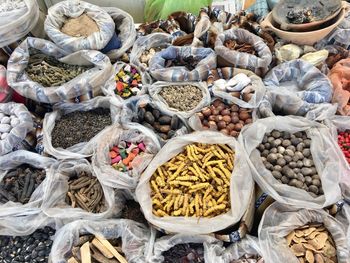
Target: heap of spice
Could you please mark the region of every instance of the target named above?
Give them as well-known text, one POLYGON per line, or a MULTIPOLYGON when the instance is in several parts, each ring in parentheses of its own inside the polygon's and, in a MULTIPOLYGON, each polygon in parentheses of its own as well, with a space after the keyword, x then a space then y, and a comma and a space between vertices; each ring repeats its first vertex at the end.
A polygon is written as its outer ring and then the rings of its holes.
POLYGON ((25 71, 27 73, 31 80, 40 84, 45 87, 59 86, 70 81, 78 76, 83 73, 92 68, 92 66, 82 66, 67 64, 59 61, 55 58, 39 52, 32 49, 30 52, 29 62, 25 71))
POLYGON ((88 142, 97 134, 101 131, 107 126, 111 125, 110 110, 105 108, 98 108, 88 111, 78 111, 63 115, 60 119, 56 121, 55 126, 52 132, 52 144, 54 148, 61 148, 65 149, 82 142, 88 142))
POLYGON ((171 60, 167 60, 165 63, 165 67, 174 67, 183 66, 187 68, 187 69, 191 71, 195 69, 195 68, 199 62, 199 60, 194 58, 193 56, 191 56, 187 57, 179 58, 171 60))
POLYGON ((144 126, 156 132, 163 140, 167 140, 171 138, 175 135, 176 131, 184 126, 183 122, 179 119, 177 115, 170 116, 162 114, 159 110, 153 108, 148 104, 139 107, 137 116, 133 117, 132 121, 135 122, 140 123, 144 126))
POLYGON ((122 245, 120 239, 111 239, 107 240, 101 236, 88 235, 80 236, 79 241, 71 250, 71 256, 67 262, 70 263, 117 263, 127 263, 127 262, 122 251, 122 245))
POLYGON ((67 35, 74 37, 87 37, 96 32, 99 32, 99 28, 96 22, 90 17, 85 13, 75 18, 68 18, 64 23, 61 29, 61 32, 67 35))
POLYGON ((112 148, 109 153, 111 160, 111 164, 113 167, 115 169, 122 172, 126 172, 131 170, 133 169, 132 164, 133 161, 136 157, 141 155, 146 151, 145 144, 142 142, 133 143, 124 141, 120 141, 118 145, 112 147, 112 148))
POLYGON ((264 263, 264 261, 262 257, 258 255, 245 254, 244 256, 236 260, 231 261, 230 263, 264 263))
POLYGON ((296 257, 298 257, 299 262, 314 262, 318 263, 322 262, 337 263, 337 255, 336 246, 334 241, 331 235, 322 223, 310 223, 292 231, 286 237, 287 244, 296 257))
POLYGON ((133 200, 127 200, 123 209, 122 212, 121 218, 133 220, 140 223, 147 225, 148 225, 148 223, 144 216, 143 212, 141 210, 139 203, 138 203, 133 200))
POLYGON ((0 112, 0 141, 6 139, 11 130, 19 124, 20 124, 20 121, 16 115, 9 115, 1 111, 0 112))
POLYGON ((236 50, 234 51, 242 52, 254 55, 256 55, 256 52, 254 46, 248 43, 242 43, 236 40, 231 39, 224 41, 224 46, 231 50, 236 50))
POLYGON ((126 99, 132 96, 138 95, 141 91, 142 87, 142 81, 141 76, 136 68, 133 67, 128 64, 126 64, 116 73, 115 78, 116 86, 115 93, 120 96, 124 99, 126 99))
POLYGON ((197 243, 187 243, 183 244, 178 244, 174 246, 168 250, 162 253, 162 255, 164 259, 163 263, 203 263, 205 262, 204 255, 204 249, 203 244, 197 243))
POLYGON ((316 197, 323 194, 322 184, 314 163, 310 147, 311 147, 311 138, 304 132, 299 132, 292 134, 283 131, 273 130, 272 132, 266 133, 261 144, 256 148, 260 151, 262 160, 266 169, 270 170, 275 179, 276 179, 281 183, 302 189, 308 192, 311 196, 316 197))
POLYGON ((6 263, 9 262, 32 262, 30 263, 39 262, 48 262, 48 258, 51 251, 52 244, 53 242, 51 238, 55 235, 55 230, 49 227, 45 227, 37 230, 30 235, 24 236, 0 236, 0 262, 6 263))
POLYGON ((231 176, 234 166, 234 151, 226 145, 208 144, 195 143, 186 146, 184 151, 157 168, 150 180, 151 194, 153 209, 153 214, 160 217, 169 216, 181 216, 208 217, 206 218, 214 217, 227 212, 230 208, 230 184, 231 176))
POLYGON ((140 59, 140 61, 145 68, 147 68, 149 67, 149 63, 153 56, 158 52, 162 50, 163 49, 159 47, 156 47, 143 51, 139 59, 140 59))
POLYGON ((338 143, 342 151, 343 152, 348 163, 350 163, 350 130, 346 130, 343 132, 338 131, 338 143))
POLYGON ((252 123, 252 111, 249 109, 241 108, 234 104, 227 104, 220 100, 216 99, 211 106, 203 109, 197 115, 201 121, 204 129, 208 129, 215 130, 219 131, 226 135, 237 137, 242 128, 246 125, 252 123))
POLYGON ((100 213, 105 211, 106 207, 106 203, 104 193, 101 185, 97 178, 86 172, 82 171, 69 177, 68 183, 69 187, 68 191, 66 195, 66 203, 73 207, 73 208, 78 207, 88 212, 95 213, 100 213))
POLYGON ((44 181, 46 174, 45 170, 33 168, 28 165, 23 165, 8 172, 3 179, 0 184, 0 203, 5 203, 9 201, 15 202, 19 202, 23 204, 28 203, 32 194, 39 185, 44 181))
POLYGON ((163 87, 159 93, 159 95, 163 98, 170 108, 173 108, 180 111, 188 111, 192 110, 202 101, 203 97, 202 92, 199 87, 191 85, 175 85, 163 87))
POLYGON ((25 1, 23 0, 12 0, 10 1, 2 1, 0 4, 0 13, 4 13, 13 11, 19 9, 25 9, 27 7, 25 1))

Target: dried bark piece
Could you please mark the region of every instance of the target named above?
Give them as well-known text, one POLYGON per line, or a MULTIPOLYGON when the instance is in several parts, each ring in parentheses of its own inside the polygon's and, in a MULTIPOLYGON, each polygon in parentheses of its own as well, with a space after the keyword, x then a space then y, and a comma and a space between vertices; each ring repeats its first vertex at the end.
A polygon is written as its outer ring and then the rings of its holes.
POLYGON ((320 232, 316 231, 312 232, 308 237, 305 238, 310 239, 312 240, 316 238, 316 236, 320 234, 320 232))
POLYGON ((303 243, 307 243, 307 239, 306 241, 303 237, 297 238, 299 237, 294 236, 293 239, 294 242, 298 244, 303 243))
POLYGON ((80 263, 73 257, 72 257, 68 259, 68 263, 80 263))
POLYGON ((101 243, 103 245, 107 248, 120 263, 128 263, 126 259, 113 247, 109 241, 101 237, 97 236, 96 237, 101 243))
POLYGON ((304 232, 300 230, 296 230, 295 233, 296 236, 299 237, 303 237, 304 236, 304 232))
POLYGON ((288 246, 290 246, 295 235, 295 231, 293 231, 289 233, 286 237, 287 242, 288 246))
POLYGON ((310 244, 307 243, 302 245, 306 248, 305 249, 312 251, 316 253, 319 252, 316 248, 313 248, 315 247, 310 244))
POLYGON ((309 228, 304 230, 303 233, 304 231, 304 236, 308 236, 316 230, 316 228, 312 227, 309 228))
POLYGON ((336 254, 336 249, 331 245, 329 241, 327 241, 324 246, 322 254, 329 258, 335 257, 337 253, 336 254))
POLYGON ((291 249, 295 255, 295 256, 300 257, 300 256, 304 256, 306 251, 302 244, 295 244, 291 246, 291 249))
POLYGON ((80 249, 81 259, 82 263, 91 263, 91 256, 89 242, 85 242, 87 243, 84 243, 80 249))
POLYGON ((314 256, 312 252, 313 251, 307 250, 305 254, 306 261, 309 263, 314 263, 314 256))
POLYGON ((315 240, 317 245, 316 247, 315 245, 316 249, 322 249, 325 245, 328 238, 329 237, 328 234, 323 232, 316 236, 315 240))
POLYGON ((94 238, 92 242, 92 243, 103 255, 105 257, 109 259, 113 258, 113 254, 96 238, 94 238))
POLYGON ((314 255, 315 259, 315 263, 324 263, 325 262, 323 258, 320 254, 316 254, 314 255))

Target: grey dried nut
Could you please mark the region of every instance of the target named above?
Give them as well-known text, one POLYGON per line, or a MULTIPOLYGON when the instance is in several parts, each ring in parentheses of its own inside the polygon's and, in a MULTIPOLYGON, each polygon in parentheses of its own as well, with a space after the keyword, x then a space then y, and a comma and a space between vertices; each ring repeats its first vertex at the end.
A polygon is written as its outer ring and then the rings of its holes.
POLYGON ((277 158, 280 159, 278 158, 283 158, 283 155, 279 153, 276 153, 277 158))
POLYGON ((177 115, 173 115, 171 119, 171 121, 170 125, 172 130, 174 130, 178 129, 180 125, 179 126, 180 122, 179 119, 177 115))
POLYGON ((163 116, 161 117, 160 117, 158 121, 160 124, 161 125, 169 125, 171 122, 172 118, 169 116, 163 116))
POLYGON ((310 185, 309 187, 309 191, 310 191, 315 194, 317 195, 319 191, 318 187, 314 185, 310 185))
POLYGON ((300 160, 298 160, 297 163, 297 168, 302 168, 303 166, 303 162, 300 160))
POLYGON ((273 153, 270 153, 267 157, 267 161, 273 164, 276 163, 277 159, 277 155, 273 153))
POLYGON ((300 168, 295 168, 292 170, 296 173, 300 173, 300 168))
POLYGON ((272 153, 276 154, 278 152, 277 148, 271 148, 270 151, 270 153, 272 153))
POLYGON ((281 179, 282 178, 282 174, 278 171, 274 170, 273 172, 272 170, 272 175, 273 175, 275 179, 281 179))
POLYGON ((310 168, 304 167, 302 168, 301 169, 301 173, 305 176, 311 175, 312 174, 312 170, 310 168))
POLYGON ((304 149, 302 152, 303 156, 307 158, 311 156, 311 152, 310 149, 304 149))
POLYGON ((281 145, 282 144, 282 140, 280 139, 275 139, 272 144, 273 144, 274 147, 277 147, 281 145))
POLYGON ((274 142, 275 138, 273 137, 268 137, 267 140, 268 143, 272 144, 274 142))
POLYGON ((266 157, 269 155, 269 151, 268 150, 264 150, 261 154, 261 156, 266 157))
POLYGON ((259 144, 258 148, 260 152, 261 152, 265 150, 265 146, 263 144, 259 144))
POLYGON ((286 139, 282 141, 282 145, 283 147, 287 147, 291 145, 291 141, 287 139, 286 139))
POLYGON ((269 143, 265 143, 264 146, 266 150, 270 150, 271 148, 271 144, 269 143))
POLYGON ((147 128, 152 129, 150 130, 154 130, 153 126, 146 122, 144 122, 141 124, 147 128))
POLYGON ((275 165, 274 167, 274 171, 282 172, 280 171, 282 171, 282 167, 279 165, 275 165))
POLYGON ((312 180, 314 180, 309 176, 304 176, 305 180, 305 184, 308 185, 312 184, 312 180))
POLYGON ((311 167, 315 164, 314 163, 312 160, 304 158, 303 161, 303 165, 306 167, 311 167))
POLYGON ((141 121, 141 124, 144 120, 144 118, 146 111, 144 108, 140 108, 138 112, 138 117, 140 123, 141 121))
POLYGON ((283 139, 290 139, 291 138, 291 134, 290 133, 285 131, 284 133, 283 131, 283 136, 282 134, 283 139))
POLYGON ((282 167, 286 165, 286 160, 282 158, 280 158, 277 160, 277 164, 281 166, 282 167))
POLYGON ((159 132, 160 132, 161 126, 158 122, 155 122, 153 125, 154 129, 158 131, 159 132))
POLYGON ((297 167, 297 163, 293 161, 294 162, 291 162, 288 164, 291 169, 293 169, 297 167))
POLYGON ((176 132, 177 131, 171 130, 169 131, 167 136, 169 137, 167 138, 171 138, 175 136, 176 132))
POLYGON ((321 186, 321 181, 318 179, 313 179, 312 182, 313 185, 319 187, 321 186))
POLYGON ((304 158, 303 154, 299 151, 297 151, 296 150, 295 155, 298 159, 299 160, 303 160, 304 158))
POLYGON ((300 143, 296 146, 296 150, 300 152, 302 152, 305 147, 305 144, 302 142, 300 143))
POLYGON ((267 135, 264 135, 262 142, 263 144, 267 143, 267 137, 268 139, 267 135))
POLYGON ((305 147, 310 147, 311 145, 311 140, 310 139, 306 139, 303 141, 305 145, 305 147))
POLYGON ((271 163, 267 162, 263 164, 266 166, 265 167, 267 168, 265 169, 272 170, 273 170, 273 166, 274 167, 271 163))
POLYGON ((276 130, 272 131, 271 135, 275 138, 276 138, 276 139, 281 137, 281 132, 280 132, 276 130))
POLYGON ((293 134, 295 135, 294 136, 298 138, 302 138, 303 136, 303 132, 297 132, 293 134))
POLYGON ((311 168, 312 172, 312 179, 319 179, 320 181, 320 176, 318 175, 315 167, 313 167, 311 168))
POLYGON ((262 162, 265 163, 266 162, 266 158, 265 157, 261 157, 262 162))
POLYGON ((291 142, 294 146, 296 146, 303 141, 301 138, 293 138, 292 137, 291 142))
POLYGON ((285 162, 289 163, 290 162, 292 161, 292 157, 288 155, 285 155, 284 158, 285 162))
POLYGON ((287 166, 284 166, 282 169, 282 171, 283 175, 287 176, 289 178, 296 178, 296 176, 292 169, 287 166))
POLYGON ((278 149, 278 153, 283 154, 284 154, 284 153, 286 149, 282 146, 278 146, 277 151, 278 149))
POLYGON ((161 115, 159 110, 155 109, 154 110, 153 108, 152 113, 155 119, 159 119, 161 115))
POLYGON ((171 130, 170 125, 161 125, 160 130, 162 133, 167 133, 171 130))
POLYGON ((287 155, 291 157, 295 156, 294 155, 294 152, 292 150, 288 149, 285 151, 285 155, 287 155))
POLYGON ((282 178, 280 179, 283 184, 288 184, 289 180, 287 176, 282 176, 282 178))
POLYGON ((150 124, 153 125, 155 121, 155 119, 151 112, 146 112, 144 118, 145 121, 150 124))
POLYGON ((296 187, 298 183, 298 180, 296 179, 291 179, 288 184, 288 185, 296 187))

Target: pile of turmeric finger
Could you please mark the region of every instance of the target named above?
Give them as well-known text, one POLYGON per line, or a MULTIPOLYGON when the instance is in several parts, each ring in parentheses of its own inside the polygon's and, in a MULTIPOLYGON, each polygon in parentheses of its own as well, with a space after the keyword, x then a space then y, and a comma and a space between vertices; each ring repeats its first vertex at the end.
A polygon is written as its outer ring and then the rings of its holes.
POLYGON ((234 166, 234 151, 226 145, 194 143, 186 146, 183 152, 179 154, 158 168, 152 176, 150 183, 152 191, 151 194, 153 209, 153 214, 160 217, 168 216, 203 217, 214 217, 227 212, 230 208, 230 182, 231 176, 234 166))
POLYGON ((71 252, 71 256, 68 260, 68 263, 93 263, 97 262, 112 263, 127 263, 127 261, 123 255, 120 239, 108 240, 100 236, 88 235, 80 236, 78 243, 72 248, 71 252))

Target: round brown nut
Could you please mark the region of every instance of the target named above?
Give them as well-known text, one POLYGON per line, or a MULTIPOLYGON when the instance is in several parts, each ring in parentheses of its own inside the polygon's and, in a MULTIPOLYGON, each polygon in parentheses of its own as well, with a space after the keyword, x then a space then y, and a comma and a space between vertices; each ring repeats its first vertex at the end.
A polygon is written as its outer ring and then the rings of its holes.
POLYGON ((245 121, 245 124, 249 124, 253 123, 253 119, 249 118, 245 121))
POLYGON ((214 107, 217 107, 222 104, 222 101, 219 99, 215 99, 212 104, 214 107))
POLYGON ((231 104, 231 111, 234 112, 238 112, 239 111, 239 107, 237 105, 233 104, 232 106, 231 104))
POLYGON ((216 108, 212 109, 211 110, 212 115, 219 115, 220 114, 220 110, 216 108))
POLYGON ((213 121, 216 121, 218 124, 218 122, 223 120, 223 116, 221 115, 216 115, 213 121))
POLYGON ((171 130, 170 125, 163 125, 160 127, 160 131, 163 133, 167 133, 171 130))
POLYGON ((240 134, 236 131, 234 130, 231 130, 230 135, 230 136, 235 137, 236 137, 240 134))
POLYGON ((170 125, 172 130, 177 130, 179 127, 180 121, 178 116, 177 115, 173 115, 171 119, 171 121, 170 125))
POLYGON ((223 121, 219 121, 217 124, 218 129, 221 129, 219 130, 224 129, 226 128, 226 122, 222 120, 223 121))
POLYGON ((230 92, 231 96, 238 98, 240 98, 241 94, 240 92, 231 92, 231 94, 230 92))
POLYGON ((146 122, 152 125, 154 124, 155 120, 155 119, 151 112, 146 112, 144 118, 146 122))
POLYGON ((235 124, 239 123, 239 117, 237 116, 231 116, 231 121, 234 125, 235 124))
POLYGON ((235 129, 235 124, 231 123, 229 123, 226 128, 231 132, 231 131, 235 129))
POLYGON ((158 122, 162 125, 169 125, 171 122, 171 117, 169 116, 163 116, 159 118, 158 122))
POLYGON ((205 117, 209 117, 211 115, 211 111, 210 108, 206 107, 208 108, 204 108, 202 111, 202 113, 205 117))
POLYGON ((156 121, 153 125, 154 128, 158 131, 160 131, 161 127, 161 125, 157 122, 156 121))
POLYGON ((229 135, 229 133, 227 129, 221 129, 220 132, 226 135, 229 135))
POLYGON ((205 126, 209 127, 209 123, 207 119, 206 121, 205 118, 202 122, 202 125, 205 126))
POLYGON ((224 116, 226 115, 230 115, 230 110, 228 109, 224 109, 219 113, 224 116))
POLYGON ((227 124, 231 122, 231 117, 228 115, 224 115, 222 118, 222 120, 226 122, 227 124))
POLYGON ((238 122, 235 126, 235 130, 239 132, 239 130, 240 132, 243 127, 243 125, 239 123, 238 122))
POLYGON ((159 119, 161 116, 161 114, 159 110, 155 109, 154 110, 153 108, 152 113, 155 119, 159 119))
POLYGON ((209 121, 209 128, 212 130, 217 130, 217 125, 215 121, 209 121))
POLYGON ((216 117, 218 116, 214 115, 210 115, 208 118, 209 121, 215 121, 216 123, 216 117))
POLYGON ((252 116, 248 113, 250 112, 244 111, 243 111, 239 113, 239 117, 241 121, 242 120, 245 121, 251 117, 252 116))

